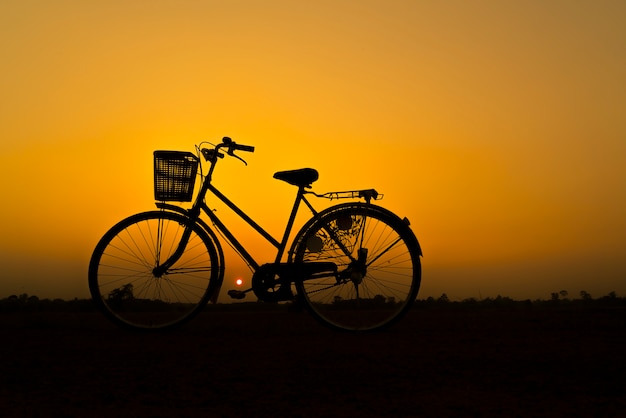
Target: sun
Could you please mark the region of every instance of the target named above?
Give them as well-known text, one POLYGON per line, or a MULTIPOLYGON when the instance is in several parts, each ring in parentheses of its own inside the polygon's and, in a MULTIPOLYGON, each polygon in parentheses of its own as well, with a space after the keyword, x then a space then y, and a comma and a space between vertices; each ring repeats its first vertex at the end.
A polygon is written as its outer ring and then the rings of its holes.
POLYGON ((238 278, 235 280, 235 284, 238 286, 242 286, 243 284, 243 280, 242 278, 238 278))

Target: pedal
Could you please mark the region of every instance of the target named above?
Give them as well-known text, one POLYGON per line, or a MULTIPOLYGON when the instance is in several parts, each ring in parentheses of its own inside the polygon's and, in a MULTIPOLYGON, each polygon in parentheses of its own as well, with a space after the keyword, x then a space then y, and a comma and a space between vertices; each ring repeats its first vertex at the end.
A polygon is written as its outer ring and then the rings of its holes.
POLYGON ((226 293, 233 299, 237 299, 240 300, 245 298, 246 296, 246 292, 238 290, 230 290, 226 293))

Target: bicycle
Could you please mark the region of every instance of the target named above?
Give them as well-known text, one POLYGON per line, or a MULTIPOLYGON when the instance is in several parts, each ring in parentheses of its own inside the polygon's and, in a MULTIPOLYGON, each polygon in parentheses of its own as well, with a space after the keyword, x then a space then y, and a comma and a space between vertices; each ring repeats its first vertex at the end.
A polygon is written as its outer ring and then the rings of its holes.
POLYGON ((154 151, 154 179, 156 210, 135 214, 117 223, 98 241, 90 261, 88 275, 90 293, 96 305, 108 319, 123 327, 142 330, 168 329, 183 324, 204 309, 209 302, 216 303, 224 279, 225 261, 219 234, 249 266, 252 272, 251 287, 246 290, 231 289, 227 294, 234 299, 242 299, 252 291, 261 302, 290 302, 305 307, 319 321, 337 330, 366 331, 384 328, 399 320, 411 307, 417 295, 421 280, 421 247, 407 220, 371 202, 383 198, 375 189, 355 190, 318 194, 312 191, 312 183, 318 179, 318 172, 313 168, 276 172, 273 177, 297 187, 297 195, 281 241, 275 239, 216 188, 211 181, 218 161, 229 155, 246 163, 236 152, 254 152, 254 146, 238 144, 225 136, 217 145, 205 141, 196 146, 196 154, 180 151, 154 151), (259 264, 205 202, 209 191, 277 249, 275 261, 259 264), (283 262, 286 249, 301 202, 311 211, 312 216, 296 234, 283 262), (353 199, 317 212, 309 201, 308 196, 331 199, 353 199), (200 188, 190 209, 180 207, 181 202, 191 202, 197 175, 202 179, 200 188), (207 174, 202 173, 201 155, 209 166, 207 174), (202 218, 206 214, 213 228, 202 218))

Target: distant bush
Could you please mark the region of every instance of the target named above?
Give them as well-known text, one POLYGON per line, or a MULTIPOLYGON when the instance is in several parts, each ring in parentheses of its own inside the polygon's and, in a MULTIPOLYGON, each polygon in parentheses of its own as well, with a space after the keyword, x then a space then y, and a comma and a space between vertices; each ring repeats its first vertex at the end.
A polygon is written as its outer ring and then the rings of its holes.
MULTIPOLYGON (((571 299, 567 297, 570 293, 563 291, 550 293, 550 299, 522 300, 516 300, 498 295, 494 298, 488 297, 484 299, 469 298, 458 301, 451 300, 445 292, 438 298, 431 297, 416 300, 416 307, 439 308, 522 308, 532 306, 581 306, 604 307, 626 307, 626 298, 618 296, 615 290, 604 296, 594 299, 589 292, 579 291, 579 298, 571 299)), ((13 295, 0 300, 0 313, 21 312, 92 312, 96 309, 91 299, 81 299, 75 298, 71 300, 55 299, 41 299, 37 296, 25 294, 13 295)), ((243 303, 227 303, 207 306, 207 310, 222 310, 229 311, 252 310, 271 310, 278 309, 281 305, 256 302, 245 302, 243 303)), ((396 299, 377 300, 381 298, 374 298, 371 302, 375 305, 392 305, 397 303, 396 299)), ((342 304, 342 300, 336 300, 335 304, 342 304)))
POLYGON ((618 296, 614 290, 605 296, 593 299, 589 292, 583 291, 579 292, 580 298, 572 299, 568 298, 569 292, 563 290, 551 293, 549 299, 523 300, 517 300, 499 295, 494 298, 490 297, 483 299, 470 298, 452 302, 445 292, 439 298, 429 297, 425 299, 418 299, 415 306, 428 307, 453 308, 453 307, 466 308, 472 307, 495 308, 539 306, 585 306, 608 307, 626 307, 626 298, 618 296))
POLYGON ((0 312, 86 312, 90 312, 95 310, 91 299, 80 299, 76 298, 72 300, 54 299, 40 299, 36 296, 30 296, 26 293, 19 295, 12 295, 6 298, 0 300, 0 312))

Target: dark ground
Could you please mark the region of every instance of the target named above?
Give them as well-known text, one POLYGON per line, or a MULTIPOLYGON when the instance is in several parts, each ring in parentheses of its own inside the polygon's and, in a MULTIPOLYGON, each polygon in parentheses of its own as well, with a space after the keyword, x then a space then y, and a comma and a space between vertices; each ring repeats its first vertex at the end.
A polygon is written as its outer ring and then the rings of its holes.
POLYGON ((306 312, 262 311, 203 313, 182 329, 164 334, 135 334, 118 329, 96 313, 0 313, 0 415, 5 417, 56 416, 168 417, 223 416, 284 416, 319 417, 323 416, 526 417, 626 417, 626 308, 539 307, 510 308, 417 308, 393 328, 381 333, 353 335, 331 331, 315 322, 306 312))

